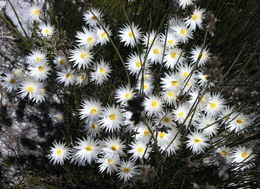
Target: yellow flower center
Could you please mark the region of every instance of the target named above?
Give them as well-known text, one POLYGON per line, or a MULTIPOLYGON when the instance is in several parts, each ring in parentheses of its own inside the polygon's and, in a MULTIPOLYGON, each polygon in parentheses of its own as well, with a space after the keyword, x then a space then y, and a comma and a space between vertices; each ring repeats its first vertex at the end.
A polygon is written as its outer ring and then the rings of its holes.
POLYGON ((202 77, 205 79, 209 78, 208 77, 208 75, 203 75, 202 77))
POLYGON ((104 31, 103 33, 102 31, 101 36, 103 38, 107 37, 107 35, 104 31))
POLYGON ((187 30, 185 29, 181 29, 180 34, 182 35, 186 35, 187 34, 187 30))
POLYGON ((227 156, 228 154, 228 152, 226 151, 221 151, 221 155, 223 156, 227 156))
POLYGON ((170 122, 170 118, 166 117, 162 120, 166 123, 169 123, 170 122))
POLYGON ((238 119, 236 120, 237 124, 242 124, 244 121, 242 119, 238 119))
POLYGON ((93 124, 92 127, 94 129, 98 128, 97 127, 97 124, 93 124))
POLYGON ((60 59, 59 63, 61 64, 65 64, 65 59, 60 59))
POLYGON ((134 36, 133 32, 129 32, 129 37, 133 37, 134 36))
POLYGON ((180 112, 179 114, 178 112, 178 116, 182 118, 186 115, 185 114, 184 112, 180 112))
POLYGON ((198 138, 197 138, 195 139, 194 140, 195 143, 200 143, 202 141, 198 138))
POLYGON ((136 67, 140 68, 141 66, 141 62, 139 61, 135 63, 136 67))
POLYGON ((206 54, 203 52, 202 51, 201 59, 205 59, 206 58, 206 54))
POLYGON ((70 79, 72 76, 70 73, 67 73, 66 76, 66 78, 70 79))
POLYGON ((82 52, 80 55, 80 56, 82 59, 86 59, 87 57, 87 53, 86 52, 82 52))
POLYGON ((37 57, 35 58, 36 62, 40 62, 42 59, 41 57, 37 57))
POLYGON ((86 78, 86 76, 85 75, 81 75, 78 77, 82 80, 85 80, 86 78))
POLYGON ((144 89, 148 89, 149 86, 146 84, 144 84, 144 89))
POLYGON ((140 147, 136 150, 140 153, 144 152, 144 148, 142 147, 140 147))
POLYGON ((159 132, 159 137, 161 138, 165 138, 166 134, 165 132, 159 132))
POLYGON ((194 21, 198 20, 198 15, 194 15, 196 14, 192 15, 192 20, 194 20, 194 21))
POLYGON ((183 77, 188 77, 189 73, 188 72, 184 72, 183 75, 183 77))
POLYGON ((172 86, 178 86, 178 81, 173 81, 171 82, 172 86))
POLYGON ((94 39, 92 37, 88 37, 87 40, 88 43, 93 43, 94 39))
POLYGON ((45 34, 49 35, 51 33, 50 29, 45 29, 44 32, 45 34))
POLYGON ((33 11, 33 14, 39 16, 41 12, 39 9, 37 9, 33 11))
POLYGON ((11 79, 9 80, 10 84, 14 84, 15 83, 15 79, 11 79))
POLYGON ((217 103, 215 102, 211 102, 210 104, 210 108, 214 109, 217 108, 217 103))
POLYGON ((91 112, 90 110, 91 114, 97 114, 98 110, 97 112, 97 108, 91 108, 91 112))
POLYGON ((108 161, 106 161, 110 164, 113 164, 114 160, 112 159, 108 159, 108 161))
POLYGON ((176 96, 175 95, 173 91, 169 92, 168 91, 168 96, 172 97, 176 96))
POLYGON ((97 20, 97 17, 93 15, 91 18, 93 19, 91 20, 97 20))
POLYGON ((115 144, 111 146, 111 149, 115 151, 118 150, 119 146, 118 148, 118 145, 115 144))
POLYGON ((154 48, 153 53, 157 55, 158 53, 159 55, 159 49, 155 49, 154 48))
POLYGON ((145 137, 146 136, 149 136, 150 134, 150 132, 147 128, 144 132, 145 137))
POLYGON ((158 102, 156 101, 152 101, 151 104, 152 107, 157 107, 158 106, 158 102))
POLYGON ((86 146, 85 150, 88 151, 92 151, 92 146, 88 145, 90 146, 86 146))
POLYGON ((250 155, 246 152, 243 152, 241 155, 244 159, 248 157, 250 155))
POLYGON ((99 71, 101 73, 105 73, 105 69, 104 68, 100 68, 99 71))
POLYGON ((176 58, 177 57, 177 53, 176 52, 172 52, 174 53, 171 53, 171 58, 176 58))
POLYGON ((28 87, 27 87, 26 91, 30 93, 34 92, 35 88, 34 90, 34 87, 30 86, 28 87))
POLYGON ((56 151, 57 155, 61 155, 62 154, 62 150, 60 149, 59 149, 56 151))
POLYGON ((174 44, 174 40, 168 40, 168 44, 173 45, 174 44))
POLYGON ((125 173, 129 173, 130 172, 130 168, 127 167, 123 169, 124 174, 125 173))
POLYGON ((112 120, 112 121, 116 120, 117 116, 114 114, 110 114, 112 115, 109 115, 110 120, 112 120))
POLYGON ((38 69, 40 72, 44 71, 44 67, 40 66, 39 65, 38 69))
POLYGON ((128 93, 126 93, 125 96, 126 99, 130 99, 132 96, 132 94, 128 93))

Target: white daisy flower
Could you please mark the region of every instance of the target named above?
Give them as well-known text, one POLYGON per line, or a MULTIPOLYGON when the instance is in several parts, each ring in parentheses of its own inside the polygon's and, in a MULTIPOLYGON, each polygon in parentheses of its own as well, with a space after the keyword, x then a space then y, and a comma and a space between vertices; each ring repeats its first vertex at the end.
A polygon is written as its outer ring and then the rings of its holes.
POLYGON ((99 124, 98 122, 98 118, 97 120, 93 119, 94 120, 86 121, 85 126, 85 130, 87 133, 89 135, 93 137, 95 137, 100 134, 101 129, 99 124))
POLYGON ((70 61, 74 62, 74 66, 77 66, 78 69, 84 69, 88 68, 90 63, 92 62, 93 56, 93 55, 88 49, 80 47, 81 48, 75 48, 75 49, 71 51, 70 61))
MULTIPOLYGON (((191 73, 193 68, 191 65, 185 64, 183 64, 179 66, 178 65, 177 69, 180 76, 184 81, 191 73)), ((191 77, 193 77, 192 75, 191 77)))
POLYGON ((89 121, 97 119, 100 116, 101 112, 101 102, 97 100, 91 99, 89 100, 85 100, 81 103, 81 107, 83 108, 79 109, 80 120, 81 119, 86 119, 86 121, 89 121))
POLYGON ((161 93, 162 100, 166 103, 166 104, 172 106, 170 105, 175 105, 176 103, 177 96, 176 95, 175 91, 171 89, 167 89, 169 90, 163 90, 161 93))
POLYGON ((188 102, 191 106, 195 103, 197 103, 197 102, 200 98, 200 101, 197 106, 197 110, 199 110, 203 108, 207 105, 208 101, 209 101, 210 95, 209 93, 205 93, 203 96, 199 93, 201 92, 197 90, 193 90, 188 93, 189 94, 189 98, 188 102))
POLYGON ((203 49, 203 52, 202 49, 202 47, 200 47, 196 46, 196 47, 192 49, 191 53, 191 57, 192 63, 196 63, 196 62, 198 59, 201 52, 201 50, 202 52, 202 53, 200 59, 198 63, 199 66, 203 66, 206 62, 208 62, 209 59, 211 54, 210 54, 208 49, 206 48, 203 49))
POLYGON ((71 162, 74 162, 80 166, 84 166, 87 164, 85 163, 91 164, 92 161, 96 161, 98 157, 99 151, 100 153, 100 148, 97 141, 96 141, 92 138, 86 138, 88 139, 83 138, 82 141, 80 138, 76 143, 76 144, 73 148, 73 153, 72 157, 71 162))
POLYGON ((110 107, 107 107, 103 109, 100 117, 99 123, 101 126, 101 128, 106 130, 106 132, 110 132, 113 133, 115 131, 119 130, 121 126, 122 122, 122 114, 118 108, 114 106, 110 107))
POLYGON ((234 150, 232 156, 231 156, 233 164, 234 163, 243 163, 251 161, 255 156, 253 153, 253 150, 250 148, 248 148, 240 146, 235 149, 234 150))
POLYGON ((54 31, 54 27, 49 24, 43 24, 39 25, 40 32, 42 36, 47 37, 51 37, 53 35, 54 31))
POLYGON ((223 124, 224 123, 225 123, 227 127, 229 125, 233 117, 234 119, 235 115, 239 115, 235 113, 234 108, 235 107, 229 106, 225 106, 221 112, 220 113, 219 118, 223 120, 221 120, 223 124))
POLYGON ((59 72, 57 72, 57 77, 58 75, 57 79, 58 83, 63 83, 65 87, 70 86, 68 85, 73 85, 75 82, 75 74, 73 70, 69 68, 65 68, 67 69, 64 69, 59 72))
POLYGON ((46 54, 40 50, 32 50, 32 51, 27 57, 27 63, 33 65, 33 64, 37 64, 40 63, 45 62, 47 61, 46 56, 46 54))
POLYGON ((123 180, 125 182, 131 179, 135 176, 138 175, 138 167, 133 163, 135 162, 129 161, 121 161, 118 170, 118 174, 117 174, 120 180, 123 180))
POLYGON ((214 86, 214 83, 209 83, 208 76, 209 78, 209 75, 202 73, 204 72, 198 71, 196 72, 195 73, 195 77, 199 86, 206 86, 204 85, 209 84, 209 86, 214 86))
POLYGON ((172 113, 168 112, 167 113, 163 112, 161 113, 156 117, 154 121, 157 126, 160 122, 161 127, 162 126, 165 126, 171 128, 173 125, 173 117, 172 113))
POLYGON ((95 32, 94 31, 90 31, 88 28, 84 27, 83 28, 83 32, 77 32, 76 35, 77 40, 75 41, 81 46, 83 46, 87 48, 91 48, 95 45, 97 44, 97 37, 95 32))
POLYGON ((64 145, 66 144, 59 142, 54 142, 53 145, 53 147, 51 147, 50 152, 51 152, 48 156, 48 157, 50 160, 54 165, 57 164, 63 165, 65 160, 69 158, 70 152, 69 148, 64 145))
POLYGON ((55 67, 56 66, 59 70, 61 68, 65 68, 65 67, 68 63, 66 57, 64 56, 56 56, 54 60, 55 67))
POLYGON ((79 85, 87 85, 88 81, 88 78, 86 73, 82 72, 78 73, 76 75, 76 84, 79 85))
POLYGON ((122 86, 118 88, 115 92, 115 98, 118 103, 121 103, 126 104, 127 101, 132 99, 134 97, 135 93, 134 94, 134 89, 130 88, 130 86, 122 86))
POLYGON ((19 88, 19 96, 22 98, 26 98, 24 97, 28 96, 30 100, 37 102, 35 103, 40 103, 44 101, 45 99, 46 93, 45 95, 45 90, 42 83, 39 82, 26 80, 22 82, 19 88))
POLYGON ((190 110, 190 106, 186 103, 184 103, 180 105, 174 110, 173 109, 173 114, 175 118, 176 121, 181 124, 183 123, 185 119, 187 119, 188 114, 190 110))
POLYGON ((1 83, 4 89, 6 89, 7 92, 11 92, 17 90, 18 88, 18 81, 19 83, 17 76, 12 73, 5 73, 4 75, 6 76, 1 77, 2 82, 1 83))
POLYGON ((178 0, 178 2, 181 8, 184 9, 188 6, 193 4, 193 1, 195 0, 178 0))
POLYGON ((242 113, 235 113, 230 116, 230 120, 231 120, 227 126, 229 130, 229 131, 233 131, 237 133, 245 128, 249 126, 250 122, 248 116, 242 113))
POLYGON ((216 116, 223 110, 225 101, 223 98, 221 98, 220 94, 211 94, 209 98, 207 103, 205 111, 206 111, 206 113, 212 116, 216 116))
POLYGON ((213 137, 211 136, 216 135, 220 126, 218 123, 214 123, 216 122, 216 118, 215 120, 214 118, 210 116, 205 116, 205 115, 203 116, 197 120, 196 128, 199 130, 203 130, 201 131, 208 137, 213 137))
POLYGON ((95 32, 97 36, 97 43, 101 45, 102 46, 108 43, 109 41, 109 37, 112 36, 112 32, 108 26, 105 26, 104 29, 100 27, 97 27, 95 31, 95 32))
POLYGON ((151 48, 149 52, 147 57, 149 61, 150 59, 151 63, 162 63, 163 57, 164 46, 161 43, 157 42, 158 43, 154 43, 151 48))
POLYGON ((116 156, 105 156, 99 159, 98 162, 98 163, 102 163, 99 166, 99 170, 102 174, 105 170, 106 172, 106 173, 110 175, 114 172, 118 170, 117 166, 120 162, 119 161, 119 156, 115 155, 116 156))
POLYGON ((225 146, 223 146, 219 148, 215 151, 221 155, 221 157, 223 157, 226 161, 227 163, 231 163, 231 153, 232 153, 230 148, 225 146))
POLYGON ((122 28, 119 31, 120 35, 119 33, 120 40, 122 43, 123 41, 125 46, 129 46, 133 48, 134 47, 138 44, 140 39, 141 39, 141 35, 140 28, 137 28, 139 27, 133 24, 130 25, 132 26, 126 25, 122 28))
POLYGON ((135 140, 141 142, 145 143, 147 144, 150 140, 150 139, 152 136, 152 134, 146 125, 143 124, 137 128, 136 131, 135 140))
POLYGON ((165 40, 167 40, 166 43, 166 48, 171 48, 175 47, 179 44, 179 40, 177 36, 173 33, 172 32, 168 32, 167 37, 163 34, 160 35, 160 39, 163 45, 165 44, 165 40))
POLYGON ((173 90, 177 93, 181 88, 182 86, 183 88, 183 82, 178 74, 170 73, 172 74, 165 74, 165 76, 161 78, 162 82, 161 80, 161 87, 165 90, 173 90))
POLYGON ((198 132, 194 132, 192 133, 187 136, 188 140, 187 143, 187 147, 191 149, 194 154, 196 154, 203 153, 205 149, 206 148, 210 145, 206 142, 208 142, 208 138, 202 133, 198 132))
POLYGON ((118 156, 116 155, 120 156, 126 154, 123 151, 125 147, 125 146, 122 141, 118 138, 107 138, 107 139, 103 141, 103 146, 102 150, 103 154, 104 154, 111 157, 114 156, 118 156))
POLYGON ((84 21, 86 21, 86 22, 89 26, 94 27, 98 25, 99 25, 98 19, 99 21, 103 21, 102 20, 103 15, 100 9, 92 8, 91 9, 84 13, 84 21))
MULTIPOLYGON (((138 75, 140 73, 144 59, 144 54, 143 54, 140 56, 139 56, 135 53, 132 54, 131 53, 127 60, 126 65, 127 69, 131 72, 129 73, 133 75, 138 75), (140 59, 141 57, 141 61, 140 59)), ((146 69, 149 67, 149 63, 147 61, 145 65, 146 69)))
POLYGON ((112 71, 110 66, 109 63, 105 62, 102 58, 99 63, 96 64, 94 70, 95 68, 95 71, 91 73, 91 81, 94 81, 97 85, 101 85, 102 84, 107 80, 109 76, 112 71))
POLYGON ((35 5, 29 8, 29 18, 34 21, 34 20, 39 21, 40 19, 40 17, 42 13, 41 7, 36 5, 35 5))
POLYGON ((147 159, 148 158, 150 153, 152 149, 152 148, 147 146, 148 144, 142 141, 136 141, 138 142, 134 142, 130 144, 131 150, 130 150, 127 152, 133 155, 130 157, 134 160, 141 159, 144 157, 144 159, 147 159))
POLYGON ((181 43, 186 43, 191 37, 192 39, 192 32, 188 29, 184 23, 181 22, 173 26, 172 27, 173 30, 181 43))
POLYGON ((156 37, 156 32, 154 31, 150 31, 152 32, 149 32, 142 36, 141 41, 142 39, 142 43, 148 50, 152 44, 160 42, 159 41, 158 35, 159 35, 158 33, 156 37))
POLYGON ((196 30, 196 28, 202 29, 202 23, 203 15, 205 11, 204 9, 196 8, 193 12, 191 16, 190 17, 185 19, 185 23, 192 31, 195 30, 196 30))
POLYGON ((151 96, 146 97, 143 103, 144 109, 147 114, 147 115, 152 116, 152 115, 156 115, 162 112, 163 108, 163 103, 160 97, 158 96, 151 95, 151 96))
POLYGON ((47 63, 38 63, 40 64, 30 66, 28 69, 29 69, 29 75, 35 79, 40 80, 38 81, 42 81, 47 79, 49 74, 50 68, 47 63))

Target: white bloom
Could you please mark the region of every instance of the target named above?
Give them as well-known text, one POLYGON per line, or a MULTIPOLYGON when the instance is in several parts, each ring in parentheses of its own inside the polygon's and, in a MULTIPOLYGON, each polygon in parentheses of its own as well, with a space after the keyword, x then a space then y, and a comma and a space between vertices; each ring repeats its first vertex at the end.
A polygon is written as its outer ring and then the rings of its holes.
POLYGON ((208 62, 209 59, 211 54, 210 54, 208 49, 206 48, 205 47, 202 51, 202 47, 200 47, 196 46, 196 47, 192 49, 191 53, 191 57, 192 63, 196 63, 197 60, 198 62, 198 58, 199 60, 198 65, 201 66, 202 66, 207 62, 208 62), (201 55, 200 59, 199 59, 200 52, 201 54, 201 55))
POLYGON ((153 63, 162 63, 163 57, 164 47, 161 43, 157 42, 153 44, 148 54, 148 60, 152 61, 150 62, 153 63))
POLYGON ((113 156, 117 156, 124 155, 123 148, 124 150, 125 146, 122 141, 118 138, 109 138, 103 141, 103 146, 102 150, 103 154, 104 154, 111 157, 113 156))
POLYGON ((86 120, 85 126, 85 130, 87 133, 89 135, 93 137, 95 137, 95 136, 100 134, 101 129, 99 124, 98 123, 96 119, 91 120, 87 121, 86 120))
POLYGON ((48 155, 48 159, 49 158, 51 162, 53 162, 54 165, 57 164, 63 165, 65 160, 69 158, 70 152, 69 148, 65 146, 65 144, 58 142, 59 143, 55 142, 54 141, 53 146, 50 150, 52 152, 48 155))
POLYGON ((187 136, 188 140, 187 143, 187 147, 191 149, 194 154, 198 154, 204 152, 205 148, 206 148, 210 145, 206 142, 208 142, 208 138, 202 133, 198 132, 194 132, 192 133, 187 136))
POLYGON ((44 101, 45 99, 46 93, 45 95, 45 90, 42 83, 39 82, 26 80, 21 83, 19 90, 19 96, 22 98, 26 98, 24 97, 28 96, 30 100, 35 101, 37 104, 38 102, 40 103, 44 101))
POLYGON ((144 109, 147 114, 151 116, 151 115, 155 115, 161 113, 163 109, 163 103, 160 97, 158 96, 151 95, 151 96, 146 97, 143 103, 144 109))
POLYGON ((178 74, 170 73, 172 74, 165 74, 165 77, 162 77, 161 80, 162 80, 161 83, 161 87, 165 90, 173 90, 177 93, 181 88, 182 86, 183 88, 183 82, 178 74))
POLYGON ((134 94, 134 89, 133 89, 128 86, 122 86, 116 90, 115 93, 115 97, 117 102, 125 104, 128 100, 130 100, 134 97, 135 93, 134 94))
POLYGON ((147 144, 149 142, 152 135, 152 134, 146 125, 143 124, 137 128, 136 131, 137 134, 135 136, 136 141, 140 141, 141 143, 141 141, 147 144))
POLYGON ((184 121, 185 119, 187 123, 187 117, 190 110, 190 106, 186 103, 185 103, 180 105, 176 108, 177 109, 173 111, 174 117, 175 115, 175 119, 178 123, 182 124, 184 121))
POLYGON ((102 163, 99 166, 99 170, 102 174, 105 170, 110 176, 112 172, 113 174, 113 172, 118 170, 117 166, 119 163, 119 156, 115 155, 113 156, 105 156, 99 159, 98 162, 98 163, 102 163))
MULTIPOLYGON (((135 53, 132 54, 131 53, 127 60, 126 65, 127 68, 130 72, 130 74, 137 75, 140 73, 140 74, 141 76, 141 72, 140 72, 143 64, 144 58, 144 54, 143 54, 140 56, 139 56, 135 53)), ((149 66, 148 60, 145 65, 146 68, 150 67, 149 66)))
POLYGON ((194 30, 198 27, 200 29, 202 29, 202 23, 203 15, 205 11, 204 9, 200 9, 198 8, 194 10, 192 15, 188 18, 185 19, 185 22, 188 27, 192 30, 194 30))
POLYGON ((34 7, 33 5, 30 9, 29 7, 29 18, 33 20, 38 20, 36 21, 40 20, 40 17, 42 13, 41 7, 39 6, 34 5, 34 7))
POLYGON ((86 23, 92 27, 93 27, 99 24, 98 20, 101 21, 102 21, 103 14, 102 13, 100 9, 92 8, 85 13, 84 14, 84 21, 86 21, 86 23))
POLYGON ((86 85, 88 81, 88 78, 86 73, 82 72, 78 73, 77 72, 76 79, 76 84, 79 85, 86 85))
POLYGON ((36 64, 48 61, 46 59, 46 54, 43 52, 39 50, 32 50, 32 51, 27 57, 27 63, 32 65, 34 64, 36 64))
POLYGON ((12 73, 5 73, 5 77, 4 75, 1 79, 2 79, 1 85, 2 83, 3 88, 6 89, 7 92, 11 92, 18 89, 18 78, 12 73))
POLYGON ((234 151, 231 157, 233 159, 232 162, 235 163, 244 163, 249 161, 253 159, 256 156, 253 154, 253 150, 250 148, 248 148, 240 146, 235 149, 234 150, 234 151))
POLYGON ((65 68, 65 65, 69 64, 68 63, 65 56, 57 56, 56 58, 55 56, 54 62, 55 66, 59 69, 61 68, 65 68))
MULTIPOLYGON (((193 67, 187 64, 183 64, 179 66, 178 65, 177 69, 180 76, 184 81, 191 73, 193 68, 193 67)), ((193 77, 192 75, 191 77, 193 77)))
POLYGON ((68 68, 61 70, 61 72, 57 72, 57 77, 58 75, 57 79, 58 83, 63 83, 65 87, 71 85, 73 85, 75 82, 75 75, 74 71, 69 68, 68 68))
POLYGON ((164 58, 165 63, 165 67, 168 68, 172 69, 177 65, 181 65, 183 64, 185 60, 183 51, 182 50, 177 48, 175 48, 167 50, 164 58))
POLYGON ((137 45, 138 44, 141 37, 141 33, 139 28, 137 28, 139 27, 133 24, 130 25, 132 26, 126 25, 122 28, 119 31, 120 35, 119 33, 120 41, 123 42, 124 42, 125 46, 128 46, 133 47, 137 45))
POLYGON ((116 131, 120 129, 120 125, 122 124, 122 114, 118 108, 114 106, 110 107, 104 108, 101 114, 100 118, 99 123, 101 126, 102 129, 103 127, 106 131, 107 132, 112 132, 116 131))
POLYGON ((144 35, 143 34, 141 41, 142 39, 142 43, 148 50, 152 44, 157 43, 159 42, 158 35, 157 33, 157 36, 155 31, 150 31, 152 32, 149 32, 144 35))
POLYGON ((172 32, 168 32, 167 36, 166 36, 163 34, 160 35, 160 39, 163 45, 165 44, 165 41, 167 37, 166 45, 166 48, 172 48, 178 45, 179 44, 179 40, 177 36, 173 33, 172 32))
POLYGON ((173 125, 173 117, 172 113, 168 112, 167 113, 163 112, 161 113, 160 113, 154 121, 157 126, 160 122, 161 127, 162 126, 165 126, 171 128, 173 125))
POLYGON ((211 137, 214 135, 216 135, 218 130, 220 126, 217 122, 216 124, 216 119, 212 118, 214 117, 208 116, 203 116, 197 120, 197 122, 196 126, 198 130, 203 130, 203 132, 206 136, 211 137))
POLYGON ((138 172, 137 168, 139 168, 133 163, 135 162, 129 161, 121 161, 118 170, 119 171, 117 175, 118 175, 119 179, 124 181, 125 182, 129 180, 138 174, 138 172))
POLYGON ((38 63, 40 64, 33 65, 28 68, 30 72, 29 71, 29 75, 35 79, 42 81, 42 80, 46 80, 49 74, 50 68, 47 63, 38 63))
POLYGON ((133 155, 130 157, 134 159, 132 160, 137 160, 138 158, 141 159, 144 157, 144 159, 147 159, 148 158, 151 151, 152 150, 151 147, 146 146, 148 145, 148 144, 142 141, 138 141, 136 142, 132 142, 134 143, 130 144, 131 150, 130 150, 127 152, 133 155))
POLYGON ((94 119, 94 120, 99 117, 99 116, 101 112, 101 102, 97 100, 89 99, 91 100, 85 100, 81 103, 81 107, 83 108, 79 109, 80 120, 81 119, 87 119, 85 120, 90 121, 94 119))
POLYGON ((161 92, 161 96, 164 102, 168 105, 175 105, 176 103, 177 96, 176 95, 175 91, 171 89, 167 89, 169 90, 164 90, 161 92))
POLYGON ((54 27, 49 24, 43 24, 39 26, 40 32, 42 36, 47 37, 51 37, 53 35, 54 31, 54 27))
POLYGON ((195 0, 178 0, 178 2, 181 8, 184 9, 188 6, 193 4, 193 1, 195 0))
POLYGON ((224 146, 219 148, 215 151, 218 153, 225 159, 227 163, 231 163, 231 149, 228 147, 224 146))
POLYGON ((76 142, 76 146, 73 147, 73 155, 71 161, 76 163, 81 166, 85 166, 86 163, 91 164, 92 161, 96 161, 98 157, 97 157, 100 151, 100 146, 99 148, 98 142, 91 138, 86 138, 88 139, 83 138, 81 141, 80 139, 76 142))
POLYGON ((94 69, 95 69, 95 71, 91 73, 91 80, 95 82, 95 83, 99 85, 103 84, 106 80, 108 80, 109 75, 112 71, 110 66, 109 63, 105 62, 102 58, 99 63, 97 63, 94 69))
POLYGON ((97 37, 95 32, 93 31, 88 30, 85 26, 83 29, 83 32, 77 32, 76 35, 77 41, 75 42, 79 43, 80 46, 83 46, 87 48, 90 48, 97 44, 97 37))
POLYGON ((88 68, 90 63, 92 62, 93 56, 93 55, 88 49, 80 47, 81 48, 75 48, 75 49, 71 51, 70 61, 74 62, 74 66, 77 66, 78 69, 84 69, 88 68))
POLYGON ((228 126, 227 126, 230 131, 233 131, 237 133, 238 132, 249 126, 250 122, 248 116, 242 113, 235 113, 230 116, 231 121, 229 122, 228 126))
POLYGON ((221 94, 212 94, 209 98, 207 103, 205 111, 206 111, 206 113, 212 116, 216 116, 221 112, 224 107, 225 100, 219 95, 221 94))
POLYGON ((97 37, 97 43, 101 45, 101 46, 104 45, 109 42, 109 37, 112 36, 112 33, 109 27, 107 26, 105 26, 103 30, 103 28, 99 28, 99 27, 95 29, 97 30, 95 30, 97 37))
POLYGON ((192 39, 192 32, 188 29, 184 23, 181 22, 177 24, 172 27, 173 30, 181 43, 186 43, 191 37, 192 39))

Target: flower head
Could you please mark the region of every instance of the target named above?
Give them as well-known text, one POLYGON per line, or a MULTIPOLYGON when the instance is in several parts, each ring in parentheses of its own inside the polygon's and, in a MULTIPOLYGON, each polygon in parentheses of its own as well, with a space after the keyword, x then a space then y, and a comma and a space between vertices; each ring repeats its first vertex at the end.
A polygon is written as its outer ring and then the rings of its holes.
POLYGON ((54 165, 57 164, 63 165, 65 160, 69 158, 70 152, 69 148, 63 143, 59 142, 54 142, 53 145, 50 150, 52 152, 48 155, 48 159, 49 158, 51 162, 53 162, 54 165))

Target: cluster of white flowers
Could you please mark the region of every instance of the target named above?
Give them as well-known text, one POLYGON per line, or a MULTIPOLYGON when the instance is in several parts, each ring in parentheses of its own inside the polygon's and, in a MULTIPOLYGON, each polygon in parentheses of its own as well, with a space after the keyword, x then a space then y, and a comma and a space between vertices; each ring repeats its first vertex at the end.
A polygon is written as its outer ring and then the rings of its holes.
MULTIPOLYGON (((202 69, 210 59, 211 55, 209 49, 202 44, 197 44, 186 51, 182 47, 192 39, 194 31, 201 29, 205 10, 200 8, 196 7, 191 15, 185 18, 169 18, 166 29, 161 33, 155 30, 144 33, 138 25, 132 23, 126 24, 119 29, 119 38, 125 47, 131 49, 131 53, 125 58, 125 68, 135 82, 115 87, 113 103, 101 102, 96 96, 83 100, 79 112, 79 119, 85 123, 86 138, 78 138, 72 148, 61 142, 55 142, 48 157, 53 163, 62 165, 66 159, 80 166, 95 163, 99 164, 99 169, 101 173, 105 172, 109 174, 116 172, 119 178, 126 181, 139 174, 138 163, 142 160, 149 161, 152 153, 157 147, 161 155, 170 156, 177 155, 182 143, 194 155, 203 153, 217 142, 221 134, 225 134, 230 132, 241 133, 250 125, 250 119, 237 108, 229 106, 227 100, 219 93, 207 90, 215 85, 209 82, 208 77, 202 69), (141 52, 135 51, 136 47, 142 47, 141 52), (156 82, 155 75, 158 81, 158 74, 160 74, 159 82, 156 82), (161 71, 156 70, 159 66, 161 71)), ((109 63, 93 51, 93 47, 106 45, 110 41, 112 34, 109 26, 104 24, 103 13, 98 9, 92 8, 84 14, 84 20, 86 24, 81 31, 76 32, 76 47, 70 51, 69 55, 63 54, 56 54, 54 59, 49 59, 47 53, 39 49, 33 50, 27 58, 28 68, 21 73, 6 73, 2 80, 2 85, 8 92, 17 91, 22 99, 28 96, 32 101, 43 102, 46 97, 46 93, 43 82, 47 80, 51 74, 51 68, 55 66, 56 79, 52 81, 65 87, 75 85, 81 86, 93 83, 101 88, 112 75, 112 68, 109 63)), ((216 151, 226 158, 228 162, 239 163, 251 160, 254 156, 252 149, 244 147, 238 147, 231 150, 222 143, 216 151)), ((54 27, 48 24, 39 25, 40 35, 49 40, 55 31, 54 27)), ((42 10, 36 6, 29 11, 34 21, 40 21, 42 10)), ((183 9, 195 2, 192 0, 179 0, 179 5, 183 9)), ((56 116, 64 118, 62 114, 56 116)))

